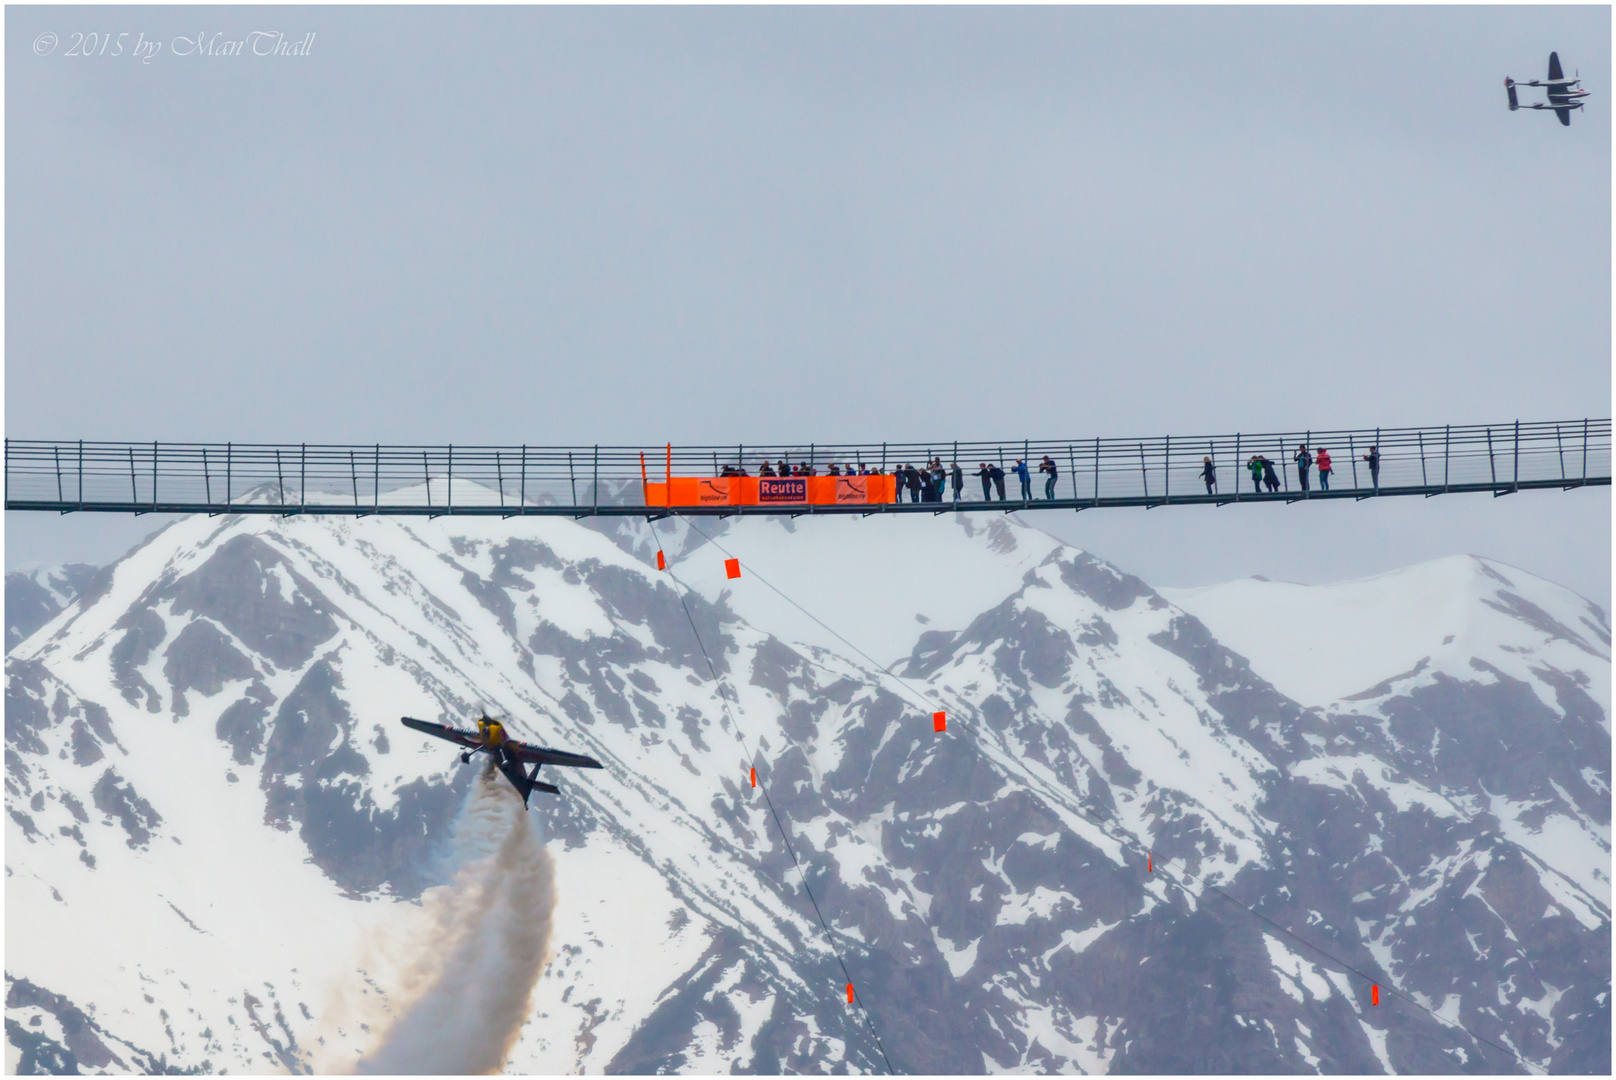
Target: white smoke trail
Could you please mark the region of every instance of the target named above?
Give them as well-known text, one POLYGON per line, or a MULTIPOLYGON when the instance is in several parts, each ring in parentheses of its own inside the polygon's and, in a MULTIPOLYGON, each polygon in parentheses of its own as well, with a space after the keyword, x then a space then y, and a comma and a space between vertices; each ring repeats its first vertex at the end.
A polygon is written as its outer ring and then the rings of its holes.
POLYGON ((554 864, 519 797, 488 762, 478 777, 456 824, 455 840, 461 865, 452 884, 422 898, 431 915, 427 937, 409 945, 416 952, 401 1007, 395 1000, 394 1018, 375 1048, 361 1059, 354 1071, 364 1074, 464 1074, 496 1072, 502 1067, 528 1014, 532 991, 548 960, 555 899, 554 864))

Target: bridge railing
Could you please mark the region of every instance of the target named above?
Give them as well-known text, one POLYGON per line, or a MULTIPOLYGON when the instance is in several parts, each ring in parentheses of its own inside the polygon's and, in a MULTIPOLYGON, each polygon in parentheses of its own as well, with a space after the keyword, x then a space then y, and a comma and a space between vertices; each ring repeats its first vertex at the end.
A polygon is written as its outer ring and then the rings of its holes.
MULTIPOLYGON (((1333 457, 1332 495, 1410 494, 1608 484, 1611 476, 1611 423, 1608 419, 1223 435, 973 442, 687 446, 433 446, 5 440, 6 509, 148 512, 154 511, 368 513, 621 513, 646 506, 644 480, 719 475, 727 465, 756 476, 762 463, 811 464, 821 476, 831 464, 891 470, 940 458, 946 469, 957 461, 966 474, 965 500, 981 502, 980 464, 992 464, 1009 472, 1019 458, 1033 470, 1033 499, 1044 502, 1045 484, 1037 466, 1047 456, 1058 470, 1057 505, 1155 505, 1174 502, 1274 500, 1303 497, 1295 456, 1302 444, 1315 456, 1322 447, 1333 457), (1256 455, 1270 460, 1280 487, 1276 493, 1256 492, 1245 464, 1256 455), (1209 497, 1200 473, 1208 459, 1216 470, 1217 486, 1209 497), (1378 473, 1370 468, 1371 451, 1378 451, 1378 473)), ((1012 474, 1005 481, 1010 502, 1019 502, 1020 486, 1012 474)), ((1307 497, 1321 496, 1316 465, 1307 497)))

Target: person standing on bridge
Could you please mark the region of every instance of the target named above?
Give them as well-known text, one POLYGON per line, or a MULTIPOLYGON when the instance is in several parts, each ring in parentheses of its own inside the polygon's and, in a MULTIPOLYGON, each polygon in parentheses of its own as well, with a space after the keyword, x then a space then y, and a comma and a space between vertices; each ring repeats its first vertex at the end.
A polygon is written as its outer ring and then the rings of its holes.
POLYGON ((961 501, 964 475, 962 469, 957 462, 951 462, 950 473, 953 497, 953 502, 957 504, 961 501))
POLYGON ((1058 473, 1058 468, 1050 457, 1046 455, 1043 458, 1038 470, 1041 474, 1047 473, 1048 477, 1045 483, 1046 500, 1053 501, 1058 473))
POLYGON ((1320 448, 1317 453, 1316 460, 1321 490, 1329 491, 1329 481, 1332 469, 1332 463, 1326 448, 1320 448))
POLYGON ((1301 490, 1305 493, 1309 491, 1309 469, 1314 462, 1305 444, 1301 444, 1293 459, 1298 468, 1301 490))
POLYGON ((1263 481, 1269 493, 1277 492, 1281 486, 1281 482, 1274 469, 1274 464, 1271 459, 1259 458, 1263 471, 1263 481))
POLYGON ((1253 455, 1246 464, 1254 484, 1254 493, 1261 493, 1264 473, 1263 459, 1258 455, 1253 455))
POLYGON ((978 473, 982 485, 984 502, 991 501, 992 494, 991 487, 991 473, 987 463, 980 463, 978 473))
POLYGON ((989 474, 996 489, 999 501, 1006 501, 1005 472, 999 464, 989 464, 989 474))
POLYGON ((1203 467, 1200 476, 1205 483, 1207 495, 1214 494, 1216 483, 1216 472, 1214 464, 1210 456, 1205 456, 1203 460, 1203 467))
POLYGON ((1022 501, 1031 501, 1031 490, 1030 469, 1024 460, 1017 459, 1012 471, 1016 474, 1020 483, 1022 501))
POLYGON ((921 480, 919 472, 913 465, 905 465, 904 470, 904 479, 910 493, 910 503, 919 503, 921 496, 921 480))
POLYGON ((1372 446, 1367 454, 1361 457, 1367 463, 1371 474, 1373 488, 1378 491, 1379 481, 1380 454, 1377 446, 1372 446))

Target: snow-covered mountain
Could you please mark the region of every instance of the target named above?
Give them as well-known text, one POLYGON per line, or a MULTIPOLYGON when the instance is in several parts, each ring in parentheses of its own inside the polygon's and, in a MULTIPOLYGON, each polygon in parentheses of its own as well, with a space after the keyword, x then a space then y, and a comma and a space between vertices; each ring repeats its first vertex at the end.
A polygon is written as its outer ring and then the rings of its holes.
POLYGON ((31 634, 70 603, 94 578, 98 568, 88 564, 67 564, 6 572, 5 581, 5 604, 6 646, 8 650, 31 634))
POLYGON ((506 1062, 511 1071, 1513 1071, 1521 1058, 1561 1072, 1610 1071, 1609 624, 1604 611, 1522 572, 1473 559, 1408 569, 1405 580, 1243 600, 1244 583, 1172 598, 1009 517, 576 523, 565 519, 199 518, 179 521, 124 558, 7 654, 7 1065, 16 1070, 346 1069, 374 1050, 381 1029, 416 993, 429 913, 457 864, 454 824, 476 770, 396 722, 401 714, 463 722, 481 706, 504 714, 518 736, 597 756, 606 770, 561 776, 562 798, 534 797, 554 867, 553 953, 506 1062), (1322 642, 1352 679, 1313 681, 1291 635, 1263 631, 1265 602, 1308 629, 1338 613, 1322 642), (1398 622, 1394 642, 1374 638, 1376 620, 1398 622))

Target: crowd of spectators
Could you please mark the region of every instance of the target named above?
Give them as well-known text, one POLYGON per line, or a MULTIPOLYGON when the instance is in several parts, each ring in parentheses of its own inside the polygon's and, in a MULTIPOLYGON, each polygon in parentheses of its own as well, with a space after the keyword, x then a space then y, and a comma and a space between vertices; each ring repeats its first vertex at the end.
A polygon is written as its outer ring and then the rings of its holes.
MULTIPOLYGON (((954 504, 963 501, 964 471, 956 461, 944 467, 939 457, 934 457, 918 468, 910 463, 893 467, 896 501, 902 502, 906 492, 911 503, 944 502, 945 491, 951 493, 954 504)), ((1301 491, 1310 492, 1310 472, 1316 468, 1320 489, 1328 492, 1334 464, 1328 450, 1321 447, 1313 452, 1303 443, 1291 458, 1297 467, 1301 491)), ((1254 453, 1245 464, 1257 493, 1275 493, 1283 486, 1272 459, 1254 453)), ((995 463, 981 462, 976 471, 982 486, 982 501, 1006 501, 1006 469, 995 463)), ((759 477, 809 477, 819 475, 813 462, 789 463, 783 459, 773 463, 764 461, 758 471, 759 477)), ((831 476, 886 476, 884 469, 861 463, 828 464, 825 474, 831 476)), ((1044 477, 1044 500, 1054 501, 1059 469, 1053 458, 1045 454, 1035 471, 1044 477)), ((1018 478, 1021 501, 1033 502, 1032 470, 1025 459, 1017 459, 1009 471, 1018 478)), ((1217 494, 1217 471, 1211 456, 1205 456, 1200 474, 1208 495, 1217 494)), ((1380 455, 1377 446, 1361 457, 1368 465, 1372 487, 1379 488, 1380 455)), ((749 476, 744 467, 723 465, 720 476, 749 476)))

